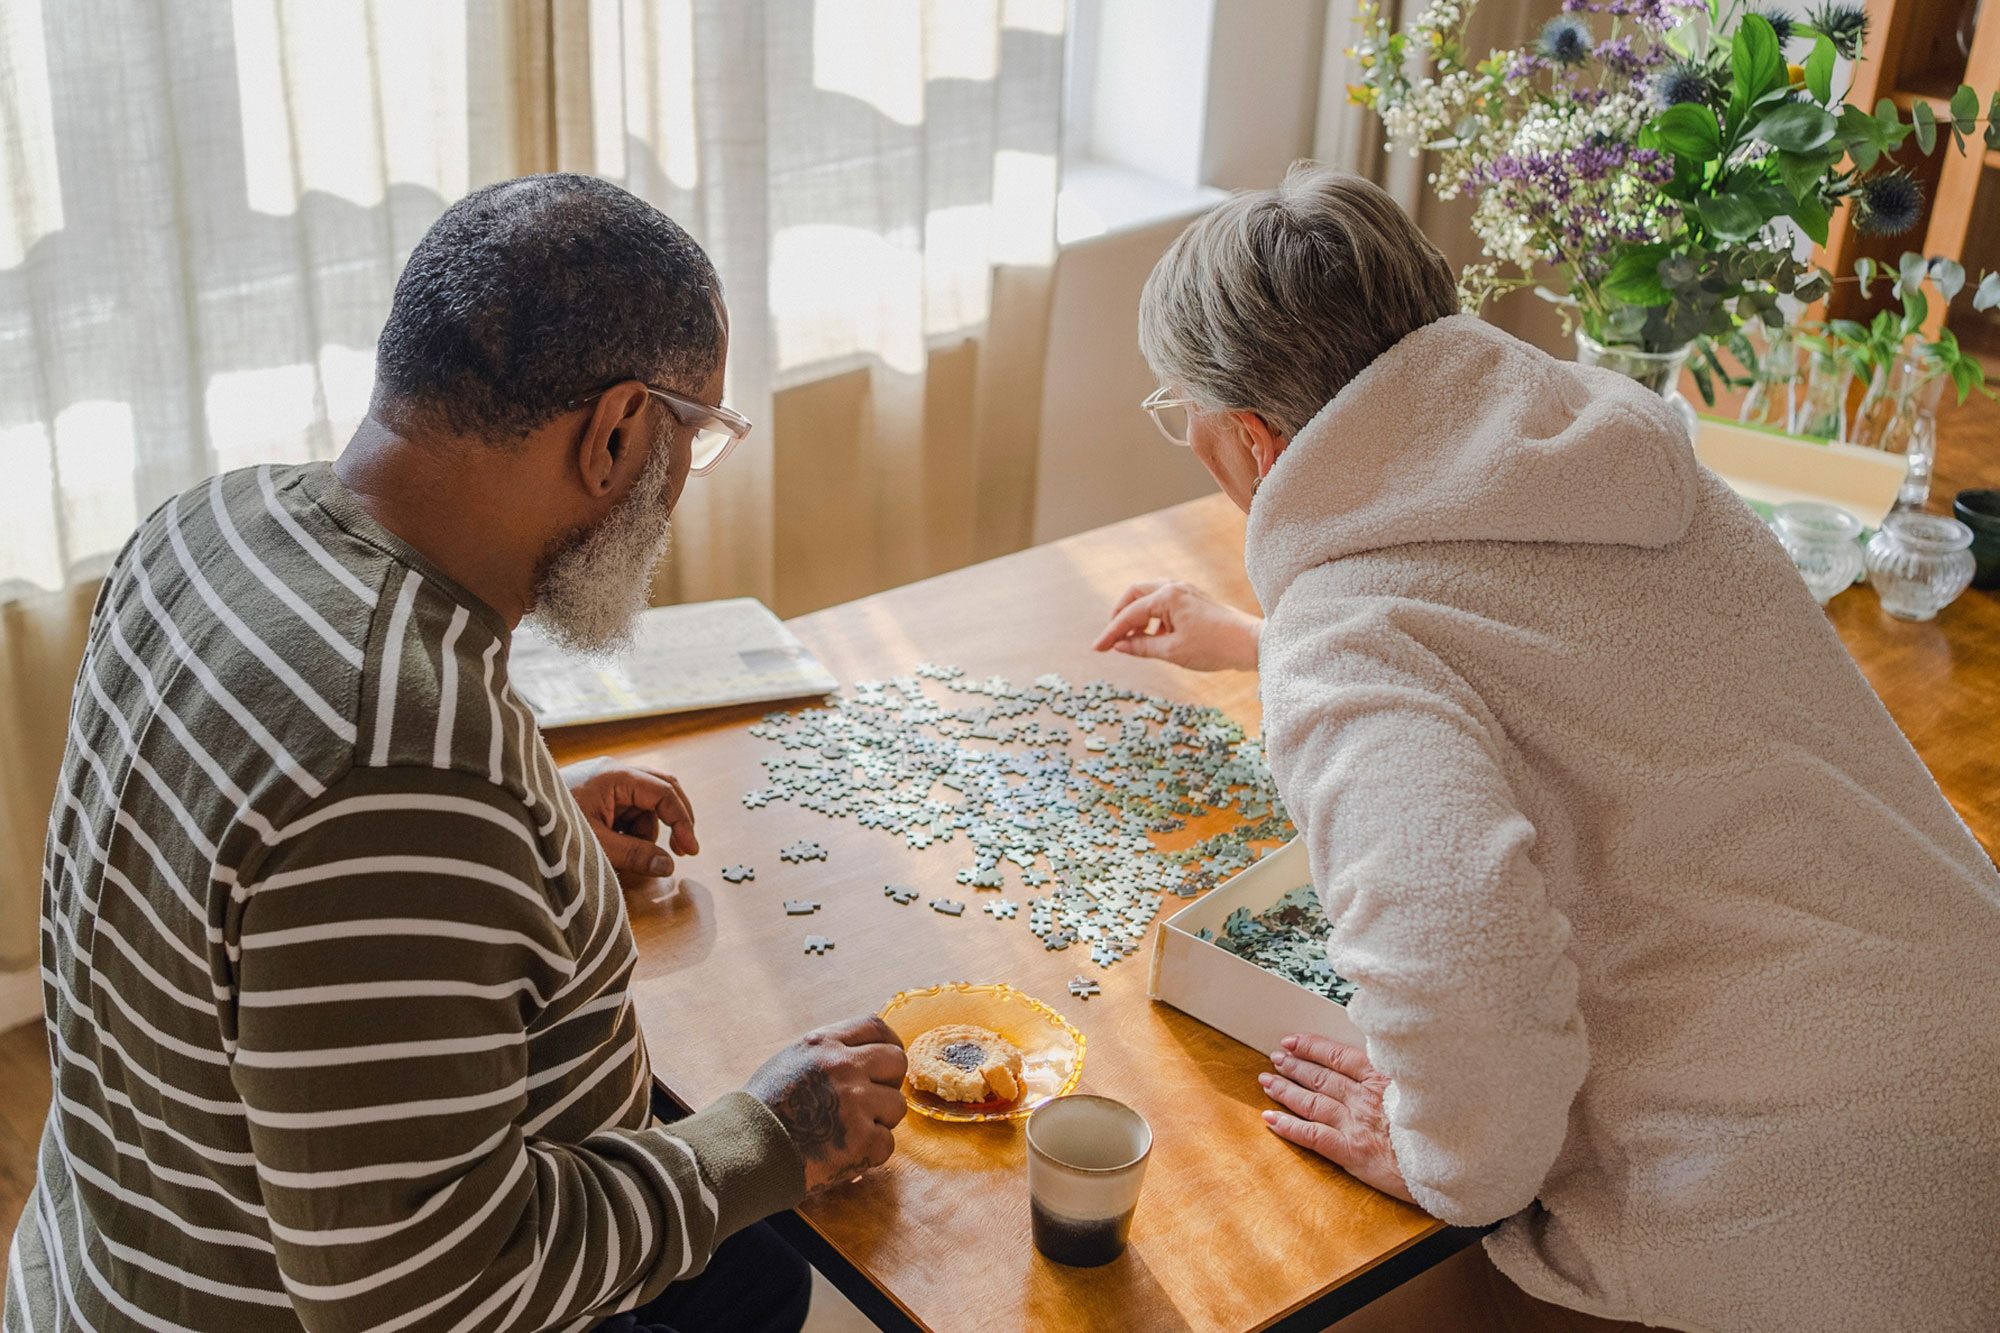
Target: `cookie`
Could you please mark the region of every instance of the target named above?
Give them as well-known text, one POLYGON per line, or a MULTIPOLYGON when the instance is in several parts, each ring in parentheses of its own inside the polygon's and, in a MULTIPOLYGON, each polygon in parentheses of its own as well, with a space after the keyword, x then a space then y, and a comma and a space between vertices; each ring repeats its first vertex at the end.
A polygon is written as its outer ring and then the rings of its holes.
POLYGON ((908 1047, 909 1082, 916 1088, 952 1102, 965 1103, 1015 1099, 1021 1092, 1022 1055, 1019 1049, 995 1032, 977 1026, 953 1024, 933 1028, 917 1037, 908 1047))

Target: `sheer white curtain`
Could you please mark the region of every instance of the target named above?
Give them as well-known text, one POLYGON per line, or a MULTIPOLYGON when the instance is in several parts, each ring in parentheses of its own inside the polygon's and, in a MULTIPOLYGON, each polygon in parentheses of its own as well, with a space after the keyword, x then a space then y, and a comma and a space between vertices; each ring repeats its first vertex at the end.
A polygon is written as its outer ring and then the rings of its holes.
MULTIPOLYGON (((601 0, 588 9, 588 157, 572 164, 621 181, 686 224, 717 260, 732 313, 730 395, 753 420, 769 422, 776 391, 847 371, 868 376, 867 419, 837 494, 787 487, 779 460, 798 451, 762 441, 688 494, 666 578, 679 596, 740 589, 772 594, 778 527, 825 537, 823 558, 857 565, 860 587, 883 587, 1024 542, 1031 512, 1036 418, 1054 240, 1065 5, 1059 0, 601 0), (932 350, 968 338, 979 340, 977 410, 970 435, 948 435, 925 423, 932 350)), ((565 119, 584 112, 558 89, 565 119)))
POLYGON ((366 408, 374 342, 403 259, 438 212, 472 186, 532 170, 580 169, 618 180, 686 224, 718 262, 733 314, 729 398, 759 423, 759 437, 684 501, 662 592, 681 597, 771 593, 779 546, 811 536, 829 497, 785 484, 769 411, 776 389, 843 369, 871 377, 870 420, 843 479, 865 520, 837 534, 877 587, 1024 540, 1032 500, 1036 389, 1053 241, 1064 5, 1060 0, 242 0, 167 5, 145 0, 0 0, 0 646, 0 965, 31 957, 41 836, 91 580, 153 505, 213 472, 254 462, 332 457, 366 408), (978 343, 971 427, 949 440, 924 430, 927 373, 937 347, 978 343))

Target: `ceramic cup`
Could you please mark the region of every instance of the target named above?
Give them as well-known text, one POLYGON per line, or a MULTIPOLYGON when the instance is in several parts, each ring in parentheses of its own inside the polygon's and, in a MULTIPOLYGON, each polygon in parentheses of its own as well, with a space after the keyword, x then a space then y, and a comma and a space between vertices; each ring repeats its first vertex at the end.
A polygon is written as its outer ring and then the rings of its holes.
POLYGON ((2000 587, 2000 489, 1970 489, 1959 492, 1954 501, 1954 515, 1972 531, 1974 539, 1971 548, 1976 563, 1972 586, 1981 589, 2000 587))
POLYGON ((1116 1100, 1094 1095, 1072 1095, 1054 1099, 1034 1111, 1027 1121, 1028 1177, 1034 1245, 1045 1257, 1068 1266, 1093 1267, 1111 1262, 1125 1250, 1152 1143, 1151 1128, 1140 1114, 1116 1100))

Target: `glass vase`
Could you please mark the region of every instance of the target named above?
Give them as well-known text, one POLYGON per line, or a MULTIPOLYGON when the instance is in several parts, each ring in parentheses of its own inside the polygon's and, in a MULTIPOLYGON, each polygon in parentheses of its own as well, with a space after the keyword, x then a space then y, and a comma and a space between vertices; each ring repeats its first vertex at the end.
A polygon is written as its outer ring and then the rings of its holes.
POLYGON ((1865 557, 1870 583, 1877 589, 1884 611, 1898 618, 1915 621, 1928 621, 1966 589, 1973 575, 1975 560, 1969 548, 1973 538, 1971 530, 1957 520, 1919 512, 1892 512, 1867 544, 1865 557))
POLYGON ((1791 329, 1787 327, 1770 332, 1767 338, 1751 334, 1755 363, 1746 367, 1753 381, 1739 409, 1739 422, 1784 430, 1796 412, 1799 374, 1798 353, 1791 329))
POLYGON ((1878 368, 1868 393, 1857 413, 1852 442, 1907 457, 1906 477, 1896 503, 1903 507, 1915 508, 1927 501, 1936 445, 1936 413, 1946 381, 1942 364, 1919 348, 1902 351, 1890 367, 1878 368))
POLYGON ((1617 371, 1662 397, 1682 421, 1689 439, 1694 439, 1695 411, 1679 391, 1679 382, 1690 352, 1689 345, 1667 352, 1649 352, 1633 347, 1601 344, 1580 329, 1575 334, 1578 363, 1617 371))
POLYGON ((1830 504, 1801 501, 1777 506, 1771 525, 1816 601, 1823 605, 1835 594, 1852 585, 1864 566, 1864 556, 1857 539, 1863 528, 1858 518, 1830 504))
POLYGON ((1846 440, 1846 405, 1852 379, 1852 368, 1841 356, 1816 351, 1812 358, 1804 395, 1788 428, 1791 434, 1835 441, 1846 440))

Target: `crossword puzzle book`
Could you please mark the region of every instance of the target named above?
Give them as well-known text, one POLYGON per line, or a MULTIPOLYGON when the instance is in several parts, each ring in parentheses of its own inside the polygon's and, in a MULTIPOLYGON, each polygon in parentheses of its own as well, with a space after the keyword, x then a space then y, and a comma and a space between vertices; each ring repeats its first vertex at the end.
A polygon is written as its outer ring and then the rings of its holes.
POLYGON ((511 682, 546 728, 827 694, 838 687, 833 677, 768 608, 752 597, 654 608, 639 616, 631 646, 614 660, 591 659, 572 656, 526 626, 515 634, 508 665, 511 682))

